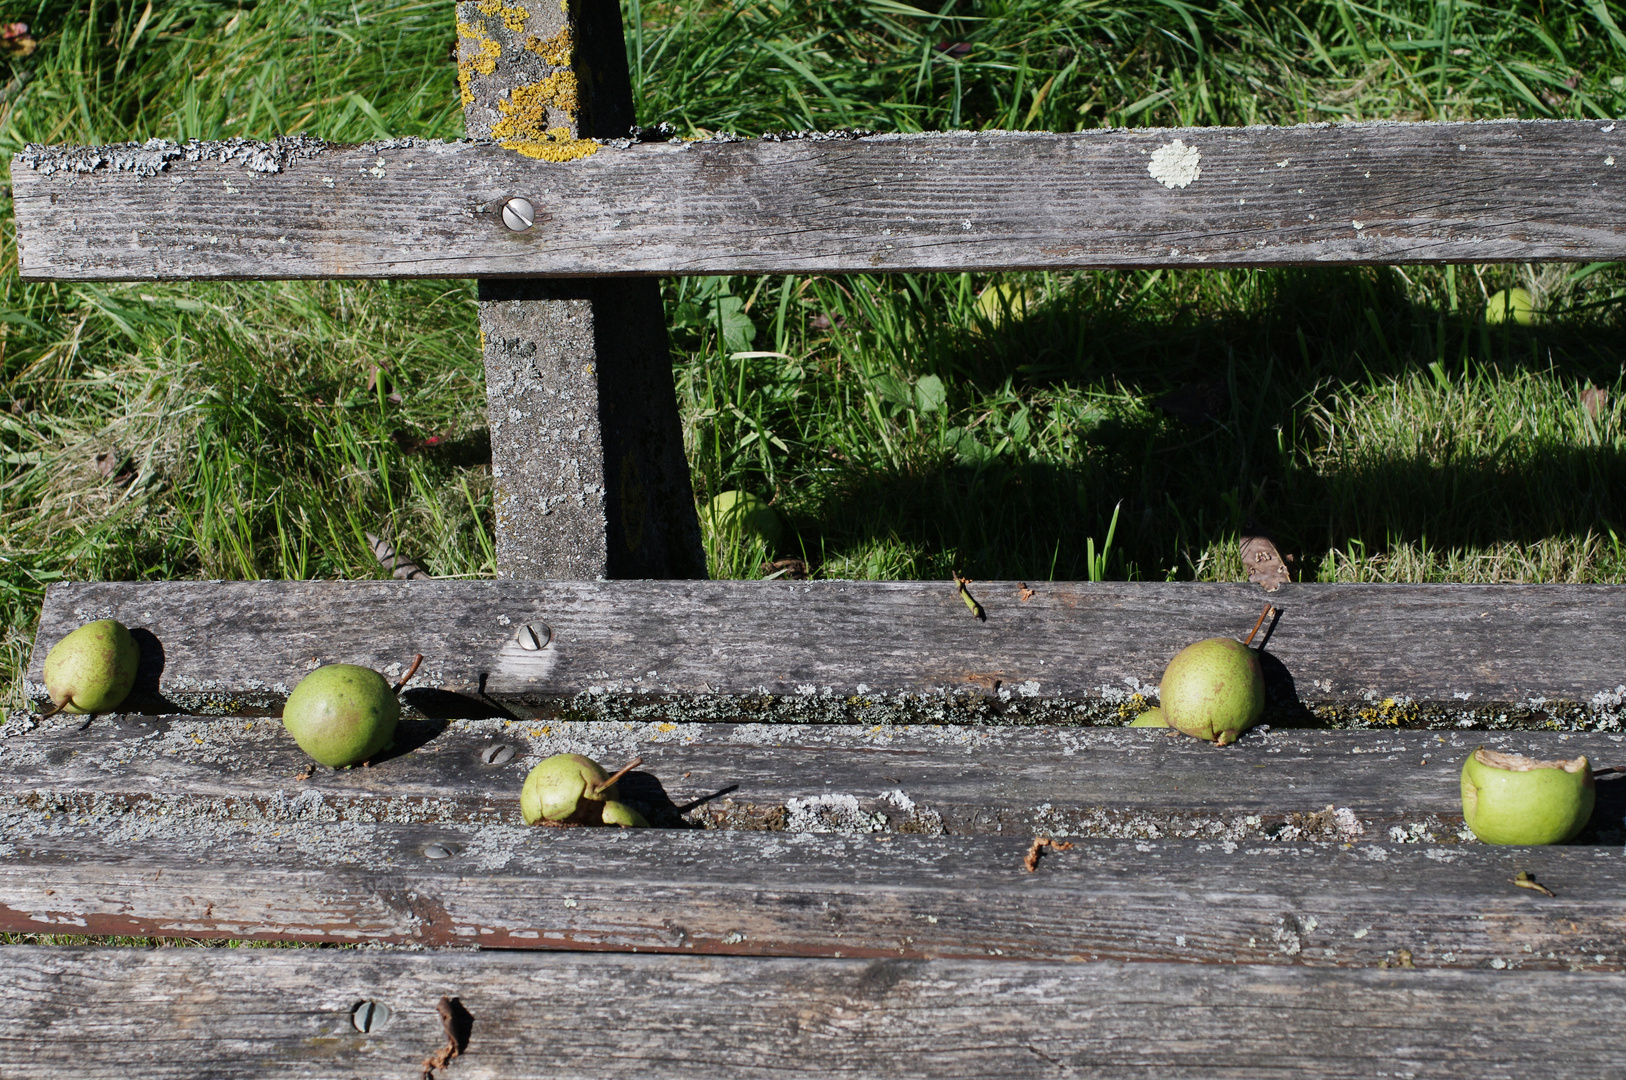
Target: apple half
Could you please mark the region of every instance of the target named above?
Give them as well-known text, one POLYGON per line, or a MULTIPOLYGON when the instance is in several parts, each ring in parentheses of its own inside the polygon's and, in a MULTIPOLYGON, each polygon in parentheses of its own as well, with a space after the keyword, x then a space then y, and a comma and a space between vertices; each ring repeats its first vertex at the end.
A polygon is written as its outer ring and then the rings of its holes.
POLYGON ((1589 760, 1584 756, 1569 760, 1541 760, 1479 747, 1465 762, 1460 778, 1464 818, 1470 829, 1482 842, 1506 845, 1541 845, 1565 842, 1577 835, 1590 819, 1595 800, 1595 786, 1589 760))

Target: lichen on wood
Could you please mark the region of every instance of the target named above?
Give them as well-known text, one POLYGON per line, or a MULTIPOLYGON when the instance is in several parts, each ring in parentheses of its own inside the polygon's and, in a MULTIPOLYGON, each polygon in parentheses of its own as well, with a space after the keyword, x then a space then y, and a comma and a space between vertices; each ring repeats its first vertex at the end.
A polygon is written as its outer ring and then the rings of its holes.
POLYGON ((548 63, 557 67, 564 67, 572 64, 574 45, 571 27, 567 24, 555 34, 545 39, 532 35, 527 38, 523 48, 540 56, 548 63))
POLYGON ((580 137, 578 121, 581 109, 577 76, 573 69, 576 38, 568 5, 557 15, 495 0, 480 0, 459 6, 459 84, 472 135, 488 135, 506 149, 540 161, 561 162, 589 156, 601 148, 596 140, 580 137), (532 23, 536 32, 526 33, 532 23))
POLYGON ((597 152, 599 145, 595 140, 576 138, 569 124, 573 123, 579 107, 577 78, 572 71, 562 68, 540 81, 515 87, 506 101, 499 99, 497 106, 503 117, 492 126, 491 135, 504 147, 535 159, 559 162, 585 157, 597 152), (556 116, 565 120, 565 124, 549 123, 556 116))

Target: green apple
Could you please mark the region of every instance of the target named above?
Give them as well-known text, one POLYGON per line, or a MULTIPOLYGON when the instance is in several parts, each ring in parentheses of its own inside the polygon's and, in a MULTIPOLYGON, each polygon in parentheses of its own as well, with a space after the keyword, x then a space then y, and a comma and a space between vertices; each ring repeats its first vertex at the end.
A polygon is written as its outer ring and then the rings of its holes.
POLYGON ((1588 759, 1584 756, 1571 760, 1541 760, 1479 748, 1468 757, 1460 777, 1464 819, 1478 839, 1489 844, 1536 845, 1558 843, 1571 839, 1587 824, 1595 803, 1595 785, 1588 759))
POLYGON ((1029 310, 1037 308, 1040 298, 1038 290, 1006 283, 986 287, 976 300, 976 311, 986 322, 989 327, 997 327, 1008 318, 1019 321, 1026 317, 1029 310))
POLYGON ((116 620, 104 619, 85 624, 62 638, 49 652, 44 663, 44 681, 48 695, 59 711, 77 714, 109 712, 116 708, 128 694, 134 683, 140 658, 139 648, 127 628, 116 620))
POLYGON ((534 825, 541 821, 585 825, 619 825, 625 827, 646 827, 647 823, 640 814, 617 799, 617 780, 642 761, 635 761, 613 777, 592 759, 578 754, 556 754, 535 766, 525 780, 521 794, 521 812, 526 823, 534 825))
POLYGON ((1510 320, 1519 325, 1528 326, 1534 322, 1534 302, 1531 293, 1521 287, 1497 291, 1489 297, 1485 312, 1485 321, 1490 324, 1500 324, 1510 320))
POLYGON ((782 536, 782 524, 777 514, 763 499, 749 492, 732 490, 722 492, 711 501, 709 513, 713 528, 724 533, 760 538, 771 550, 776 548, 782 536))
POLYGON ((1168 728, 1169 724, 1161 707, 1154 707, 1139 716, 1127 726, 1132 727, 1168 728))
POLYGON ((613 799, 608 799, 603 802, 602 821, 603 825, 616 825, 624 827, 648 827, 648 823, 643 816, 629 806, 613 799))
POLYGON ((303 751, 322 764, 336 768, 364 762, 386 749, 392 742, 400 711, 397 695, 382 675, 370 668, 346 664, 333 664, 318 668, 303 679, 286 701, 282 721, 303 751))
POLYGON ((1265 697, 1263 673, 1256 651, 1232 638, 1211 638, 1192 644, 1173 657, 1160 682, 1160 705, 1168 724, 1186 734, 1223 745, 1235 742, 1238 736, 1258 722, 1263 712, 1265 697))

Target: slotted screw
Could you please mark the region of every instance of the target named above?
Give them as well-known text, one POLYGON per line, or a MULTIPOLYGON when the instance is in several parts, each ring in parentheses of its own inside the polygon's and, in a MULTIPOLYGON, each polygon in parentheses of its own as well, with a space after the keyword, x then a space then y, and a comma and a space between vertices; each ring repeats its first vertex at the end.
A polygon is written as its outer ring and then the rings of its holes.
POLYGON ((502 765, 512 760, 515 755, 514 747, 504 744, 494 744, 482 750, 481 757, 482 762, 489 765, 502 765))
POLYGON ((548 645, 551 640, 551 628, 543 623, 522 625, 516 632, 515 638, 521 648, 527 651, 537 651, 548 645))
POLYGON ((451 857, 452 853, 448 848, 441 844, 437 843, 431 843, 425 847, 423 852, 426 857, 431 860, 441 860, 451 857))
POLYGON ((390 1018, 390 1009, 381 1002, 367 1000, 359 1003, 352 1010, 351 1018, 353 1025, 359 1033, 368 1033, 382 1027, 390 1018))
POLYGON ((510 231, 520 232, 528 230, 533 226, 535 219, 535 212, 531 203, 526 199, 517 197, 509 200, 504 204, 502 211, 503 222, 510 231))

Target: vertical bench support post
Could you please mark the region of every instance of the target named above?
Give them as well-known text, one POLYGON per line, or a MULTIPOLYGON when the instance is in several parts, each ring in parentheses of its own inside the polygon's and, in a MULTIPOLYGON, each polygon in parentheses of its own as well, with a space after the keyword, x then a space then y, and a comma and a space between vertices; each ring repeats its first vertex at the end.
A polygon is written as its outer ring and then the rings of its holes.
MULTIPOLYGON (((707 575, 672 383, 670 352, 658 283, 652 279, 481 280, 478 294, 492 445, 498 575, 507 578, 699 578, 707 575)), ((635 120, 618 4, 611 0, 463 0, 457 7, 459 77, 468 136, 493 138, 515 153, 562 163, 597 151, 591 137, 624 137, 635 120)), ((544 228, 545 206, 536 206, 537 227, 544 228)))

